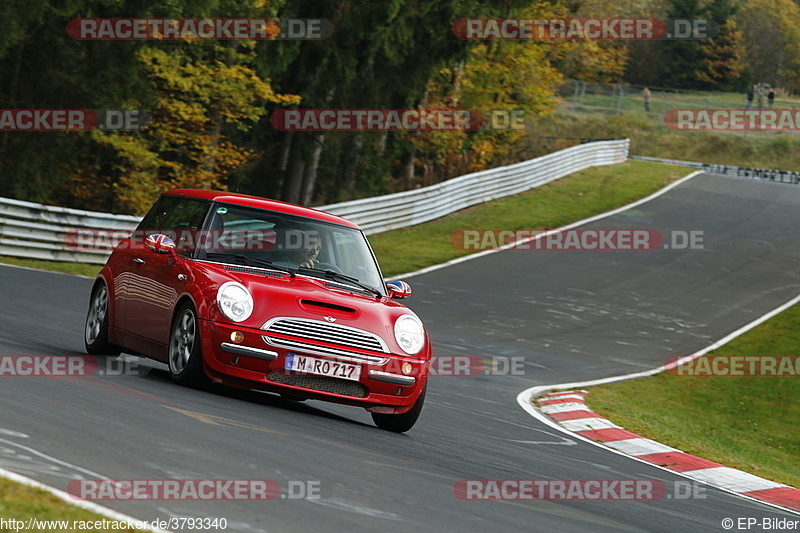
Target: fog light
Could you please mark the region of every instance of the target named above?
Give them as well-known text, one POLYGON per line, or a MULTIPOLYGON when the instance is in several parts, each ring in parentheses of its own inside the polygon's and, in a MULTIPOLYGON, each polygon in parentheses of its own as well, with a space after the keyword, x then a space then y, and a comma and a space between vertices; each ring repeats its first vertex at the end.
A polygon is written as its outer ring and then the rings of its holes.
POLYGON ((408 375, 412 373, 413 367, 411 363, 406 362, 402 365, 401 369, 403 373, 403 374, 408 375))
POLYGON ((238 343, 242 342, 244 338, 244 334, 239 331, 235 331, 230 334, 230 338, 232 342, 238 343))

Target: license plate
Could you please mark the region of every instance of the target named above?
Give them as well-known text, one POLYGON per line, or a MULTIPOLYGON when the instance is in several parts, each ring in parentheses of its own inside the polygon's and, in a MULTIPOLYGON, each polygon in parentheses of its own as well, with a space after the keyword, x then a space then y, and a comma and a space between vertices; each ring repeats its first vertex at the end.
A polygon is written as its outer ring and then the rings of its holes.
POLYGON ((317 375, 333 377, 355 381, 359 381, 361 369, 359 365, 340 362, 326 359, 322 359, 298 354, 288 353, 285 359, 285 369, 288 370, 317 375))

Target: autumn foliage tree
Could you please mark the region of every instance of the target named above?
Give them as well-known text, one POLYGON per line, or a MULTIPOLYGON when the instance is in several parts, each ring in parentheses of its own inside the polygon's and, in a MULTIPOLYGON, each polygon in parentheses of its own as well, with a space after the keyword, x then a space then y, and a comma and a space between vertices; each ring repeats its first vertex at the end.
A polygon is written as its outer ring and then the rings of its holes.
POLYGON ((742 42, 743 34, 737 27, 736 23, 733 19, 729 19, 720 26, 720 32, 718 36, 702 45, 702 55, 699 68, 694 70, 694 77, 702 88, 711 89, 723 88, 734 83, 742 77, 745 69, 745 50, 742 42))
POLYGON ((173 188, 225 188, 225 179, 234 171, 238 170, 256 155, 254 151, 230 141, 229 129, 248 130, 265 112, 264 103, 294 104, 300 101, 299 97, 276 94, 268 82, 258 76, 248 64, 253 55, 251 50, 238 51, 216 45, 218 57, 203 58, 202 44, 190 44, 170 51, 149 47, 139 50, 137 56, 156 96, 150 124, 142 132, 122 133, 93 132, 93 138, 99 144, 113 149, 117 157, 113 167, 118 176, 115 190, 120 207, 128 212, 143 213, 162 190, 173 188))

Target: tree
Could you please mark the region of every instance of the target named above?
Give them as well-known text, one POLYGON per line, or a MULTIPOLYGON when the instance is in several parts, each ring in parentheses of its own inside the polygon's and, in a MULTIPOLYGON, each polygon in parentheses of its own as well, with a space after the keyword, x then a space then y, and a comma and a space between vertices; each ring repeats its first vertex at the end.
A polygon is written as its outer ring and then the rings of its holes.
MULTIPOLYGON (((665 66, 661 80, 661 85, 666 87, 690 89, 698 88, 698 81, 696 75, 697 65, 701 64, 703 59, 703 46, 700 40, 688 39, 665 40, 664 45, 667 54, 668 62, 665 66)), ((706 13, 702 0, 671 0, 672 5, 667 14, 668 19, 679 19, 686 20, 705 19, 706 13)))
POLYGON ((742 31, 746 54, 746 63, 754 82, 766 82, 778 87, 783 87, 790 90, 800 90, 800 8, 791 0, 748 0, 737 14, 737 21, 742 31))
POLYGON ((723 87, 732 87, 735 82, 741 78, 745 68, 744 59, 745 51, 742 42, 743 33, 737 29, 735 20, 729 19, 720 26, 720 32, 717 37, 702 44, 702 52, 701 67, 695 70, 694 77, 702 88, 709 89, 717 89, 723 87))
POLYGON ((157 103, 152 113, 152 122, 144 131, 137 133, 116 133, 94 132, 95 141, 117 151, 117 161, 114 168, 119 177, 114 189, 124 211, 143 213, 163 190, 176 187, 221 189, 225 187, 224 180, 254 157, 254 152, 231 141, 225 131, 228 126, 245 131, 265 113, 263 103, 268 102, 289 105, 299 103, 299 97, 275 94, 268 82, 260 78, 248 64, 254 55, 217 44, 189 43, 170 52, 155 48, 145 47, 136 54, 147 77, 152 81, 157 103), (207 57, 209 46, 216 48, 221 59, 207 57))
MULTIPOLYGON (((451 27, 461 17, 509 16, 509 9, 529 3, 518 0, 509 1, 503 6, 489 6, 476 0, 452 1, 400 0, 389 2, 354 0, 335 3, 314 0, 286 6, 280 17, 323 17, 332 21, 336 29, 330 40, 295 43, 279 41, 264 43, 260 54, 276 87, 285 92, 302 95, 304 108, 373 109, 406 109, 419 107, 425 100, 427 87, 440 70, 463 60, 472 44, 454 37, 451 27)), ((267 147, 267 153, 247 175, 248 185, 265 194, 278 196, 285 201, 324 202, 387 191, 392 175, 403 183, 408 181, 404 175, 413 164, 415 148, 403 134, 365 132, 297 133, 268 131, 260 125, 255 133, 267 147), (325 183, 320 185, 315 176, 325 174, 325 183)))

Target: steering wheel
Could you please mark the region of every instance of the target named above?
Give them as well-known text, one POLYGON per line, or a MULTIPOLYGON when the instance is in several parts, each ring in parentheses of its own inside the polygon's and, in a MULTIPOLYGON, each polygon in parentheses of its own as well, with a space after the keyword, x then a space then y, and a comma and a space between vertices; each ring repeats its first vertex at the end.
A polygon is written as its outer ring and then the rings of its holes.
POLYGON ((330 270, 335 272, 341 274, 343 273, 341 269, 335 265, 331 263, 323 262, 321 262, 316 264, 315 268, 323 270, 330 270))

